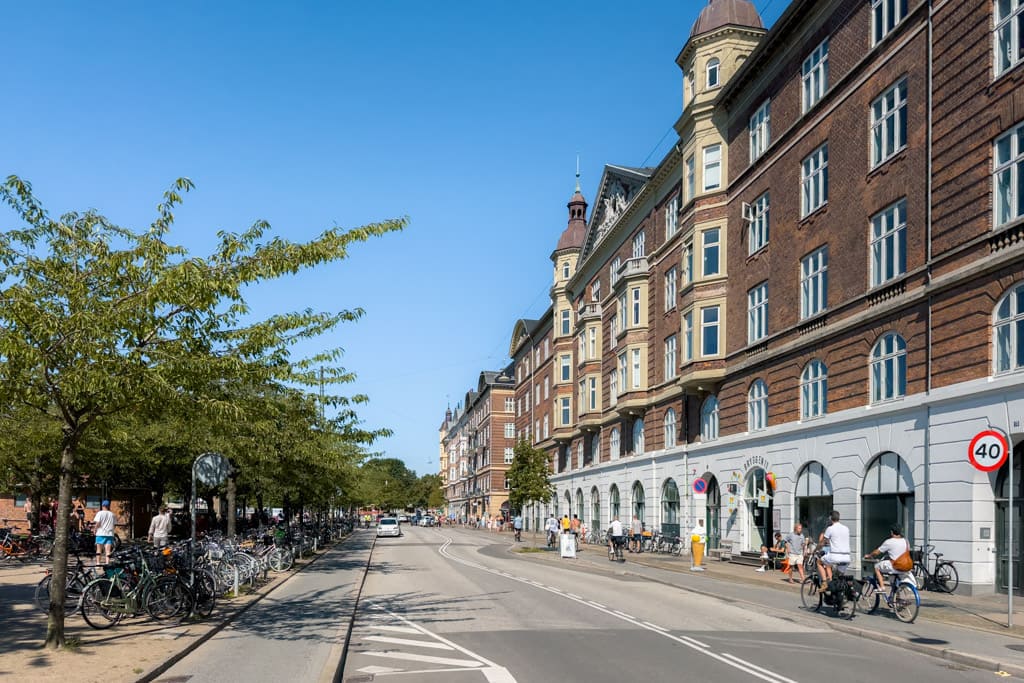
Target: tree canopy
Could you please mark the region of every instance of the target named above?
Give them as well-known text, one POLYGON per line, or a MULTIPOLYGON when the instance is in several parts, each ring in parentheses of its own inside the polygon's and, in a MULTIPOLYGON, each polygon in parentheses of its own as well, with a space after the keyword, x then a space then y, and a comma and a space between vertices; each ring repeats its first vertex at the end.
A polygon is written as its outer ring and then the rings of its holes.
POLYGON ((554 491, 549 477, 550 467, 547 453, 530 445, 525 439, 520 439, 514 449, 513 461, 508 471, 509 489, 509 500, 512 512, 521 512, 526 504, 549 501, 554 491))

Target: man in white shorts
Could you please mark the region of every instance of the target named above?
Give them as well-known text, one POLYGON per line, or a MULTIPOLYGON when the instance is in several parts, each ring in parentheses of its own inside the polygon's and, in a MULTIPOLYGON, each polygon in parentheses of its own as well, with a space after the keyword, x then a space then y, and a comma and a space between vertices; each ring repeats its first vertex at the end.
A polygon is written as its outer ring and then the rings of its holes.
POLYGON ((818 568, 824 582, 832 579, 832 567, 836 565, 849 564, 851 560, 850 553, 850 533, 849 528, 840 522, 840 512, 833 510, 830 514, 830 526, 819 536, 819 546, 827 543, 829 547, 827 553, 821 557, 818 563, 818 568))
POLYGON ((897 573, 892 564, 893 560, 910 551, 909 543, 902 535, 900 526, 893 526, 890 530, 891 537, 883 542, 879 548, 864 556, 865 560, 886 553, 886 558, 876 563, 874 569, 878 585, 878 591, 884 594, 885 590, 884 574, 892 575, 897 573))

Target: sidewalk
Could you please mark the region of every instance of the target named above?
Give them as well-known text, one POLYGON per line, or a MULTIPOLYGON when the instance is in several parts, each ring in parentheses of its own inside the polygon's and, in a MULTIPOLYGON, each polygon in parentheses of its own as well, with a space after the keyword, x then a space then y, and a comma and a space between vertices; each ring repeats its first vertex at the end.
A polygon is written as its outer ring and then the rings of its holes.
POLYGON ((690 572, 690 557, 647 553, 626 553, 624 564, 609 562, 604 547, 584 545, 576 560, 559 558, 557 551, 546 549, 543 539, 525 535, 522 543, 509 545, 513 553, 517 547, 530 546, 546 551, 517 554, 522 558, 574 567, 580 570, 637 576, 675 587, 717 597, 732 603, 745 603, 760 611, 769 611, 780 616, 895 645, 971 666, 997 672, 1002 671, 1024 678, 1024 611, 1014 608, 1014 628, 1007 628, 1007 597, 1003 595, 965 596, 922 591, 920 614, 913 624, 900 623, 890 612, 881 607, 874 615, 858 614, 850 622, 836 618, 828 608, 817 614, 803 610, 799 596, 799 583, 787 584, 785 575, 777 571, 756 572, 756 567, 704 559, 705 572, 690 572))

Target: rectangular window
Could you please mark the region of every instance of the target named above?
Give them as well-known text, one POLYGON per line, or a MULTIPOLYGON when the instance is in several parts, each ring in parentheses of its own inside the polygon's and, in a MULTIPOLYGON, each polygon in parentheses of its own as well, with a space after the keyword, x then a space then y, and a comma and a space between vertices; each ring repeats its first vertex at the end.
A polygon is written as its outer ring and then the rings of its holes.
POLYGON ((86 509, 99 509, 101 506, 101 497, 98 495, 86 495, 86 509))
POLYGON ((767 336, 768 330, 768 283, 764 282, 748 291, 748 343, 753 343, 767 336))
POLYGON ((664 376, 665 380, 670 380, 676 377, 677 371, 677 338, 674 334, 665 339, 665 361, 664 376))
POLYGON ((571 357, 567 354, 560 355, 561 382, 569 382, 571 378, 571 369, 570 365, 571 361, 571 357))
POLYGON ((586 347, 585 343, 586 335, 585 331, 581 331, 578 337, 578 360, 582 362, 582 361, 586 360, 586 347))
POLYGON ((593 359, 598 359, 598 355, 596 346, 597 338, 597 328, 592 326, 588 328, 589 346, 589 353, 588 358, 593 359))
POLYGON ((685 286, 692 282, 693 278, 693 246, 692 241, 687 241, 684 245, 682 255, 682 284, 685 286))
POLYGON ((547 400, 550 395, 550 377, 547 375, 545 375, 544 380, 544 399, 547 400))
POLYGON ((632 357, 632 386, 635 390, 641 387, 641 350, 636 348, 631 349, 632 357))
POLYGON ((644 231, 641 231, 635 235, 632 241, 632 258, 643 258, 645 255, 645 235, 644 231))
POLYGON ((717 356, 719 352, 719 306, 712 306, 701 309, 701 341, 702 345, 701 352, 703 357, 708 357, 717 356))
POLYGON ((514 397, 506 397, 504 401, 504 406, 505 404, 504 411, 507 412, 514 412, 514 397))
POLYGON ((514 423, 505 423, 504 428, 504 438, 514 438, 515 433, 514 429, 515 429, 514 423))
POLYGON ((627 357, 625 351, 618 356, 619 384, 624 392, 627 388, 627 357))
POLYGON ((828 199, 828 147, 827 143, 817 149, 802 162, 801 176, 802 180, 801 218, 805 217, 825 204, 828 199))
POLYGON ((907 102, 906 95, 907 83, 904 79, 884 92, 881 96, 872 103, 871 112, 871 159, 873 167, 885 162, 907 146, 907 102))
POLYGON ((619 297, 619 309, 620 331, 624 330, 628 327, 629 313, 627 306, 627 295, 624 291, 619 297))
POLYGON ((534 388, 535 406, 540 405, 541 395, 541 391, 539 385, 535 385, 534 388))
POLYGON ((871 237, 871 286, 875 287, 883 284, 906 272, 906 202, 904 200, 887 208, 871 219, 872 232, 871 237))
POLYGON ((665 218, 665 237, 666 241, 672 237, 678 230, 678 221, 679 201, 678 197, 673 197, 666 207, 665 218))
POLYGON ((549 415, 545 414, 542 421, 543 427, 543 438, 547 439, 549 435, 549 415))
POLYGON ((683 360, 689 363, 693 358, 693 315, 692 311, 687 311, 682 317, 683 339, 683 360))
POLYGON ((504 464, 512 464, 514 457, 514 448, 510 447, 506 447, 504 450, 504 464))
POLYGON ((706 277, 717 275, 720 271, 720 232, 718 228, 706 230, 702 233, 703 245, 702 261, 703 267, 703 276, 706 277))
POLYGON ((614 407, 617 403, 618 393, 618 372, 614 370, 610 373, 609 380, 610 395, 609 397, 610 405, 614 407))
POLYGON ((1024 216, 1024 125, 1020 125, 996 139, 994 146, 993 161, 993 190, 995 209, 994 226, 999 227, 1024 216))
POLYGON ((597 377, 590 377, 588 382, 589 388, 589 409, 592 411, 596 411, 598 407, 598 400, 597 377))
POLYGON ((695 195, 695 158, 692 154, 686 158, 685 165, 686 199, 687 201, 691 201, 695 195))
POLYGON ((770 216, 769 192, 766 192, 755 200, 748 210, 749 214, 743 217, 748 221, 749 254, 753 254, 766 246, 769 240, 770 216))
POLYGON ((721 183, 721 145, 716 144, 703 149, 703 187, 704 191, 714 190, 720 187, 721 183))
POLYGON ((665 273, 665 285, 664 289, 665 297, 664 307, 666 311, 672 310, 676 305, 677 283, 677 268, 674 266, 665 273))
POLYGON ((569 426, 571 423, 571 411, 570 407, 571 401, 567 396, 560 399, 561 407, 561 426, 569 426))
POLYGON ((824 246, 803 259, 801 263, 801 319, 806 319, 824 311, 827 307, 828 285, 827 271, 828 265, 828 247, 824 246))
POLYGON ((750 145, 749 154, 750 163, 754 161, 764 153, 770 142, 770 102, 765 101, 750 118, 749 123, 749 141, 750 145))
POLYGON ((828 60, 829 41, 826 39, 812 51, 810 55, 802 63, 802 112, 806 113, 822 98, 828 88, 829 67, 828 60))
POLYGON ((997 77, 1016 65, 1021 61, 1024 44, 1024 2, 1020 0, 994 0, 995 10, 994 17, 995 73, 997 77))
POLYGON ((561 313, 561 332, 562 336, 570 334, 570 310, 562 310, 561 313))
POLYGON ((613 313, 610 318, 610 333, 609 348, 614 349, 616 345, 617 337, 618 329, 617 331, 618 319, 617 314, 613 313))
POLYGON ((639 287, 634 287, 632 290, 632 327, 638 327, 641 325, 641 291, 639 287))
POLYGON ((907 0, 871 0, 872 10, 872 46, 876 45, 898 25, 907 14, 907 0))
POLYGON ((591 288, 591 300, 595 302, 599 302, 601 298, 600 285, 600 280, 595 280, 591 288))
POLYGON ((550 351, 550 340, 546 338, 544 341, 544 356, 545 360, 549 358, 551 354, 550 351))
POLYGON ((613 287, 618 281, 619 277, 619 273, 621 265, 621 261, 620 257, 615 257, 612 262, 610 266, 610 280, 613 287))

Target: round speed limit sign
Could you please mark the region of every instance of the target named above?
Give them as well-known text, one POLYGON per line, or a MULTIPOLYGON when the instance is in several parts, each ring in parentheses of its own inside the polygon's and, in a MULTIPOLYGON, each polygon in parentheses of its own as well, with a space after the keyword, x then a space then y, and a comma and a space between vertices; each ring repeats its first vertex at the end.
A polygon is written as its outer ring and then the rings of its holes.
POLYGON ((983 472, 991 472, 1001 468, 1008 456, 1009 445, 1005 435, 997 430, 989 429, 980 432, 971 440, 968 451, 969 461, 977 469, 983 472))

